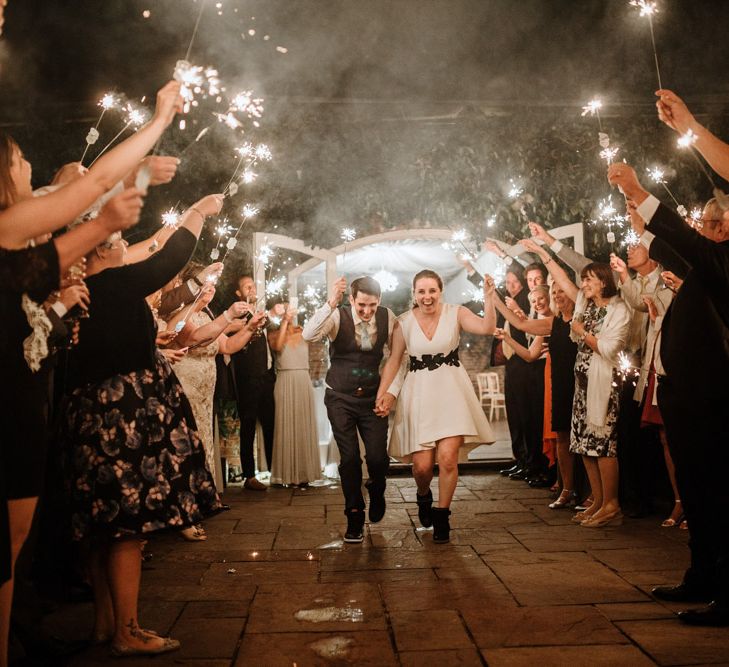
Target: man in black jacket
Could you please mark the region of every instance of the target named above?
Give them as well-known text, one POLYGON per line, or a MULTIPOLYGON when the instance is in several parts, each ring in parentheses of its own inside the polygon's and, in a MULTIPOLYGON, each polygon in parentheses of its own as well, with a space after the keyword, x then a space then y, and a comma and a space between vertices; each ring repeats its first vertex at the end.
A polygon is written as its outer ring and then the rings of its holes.
MULTIPOLYGON (((275 412, 274 394, 275 374, 265 329, 252 338, 248 345, 232 356, 233 377, 235 382, 240 422, 240 455, 245 488, 251 490, 264 491, 268 488, 255 477, 255 464, 253 448, 257 422, 260 422, 263 434, 265 452, 269 471, 272 463, 273 435, 275 412)), ((255 280, 250 276, 244 275, 239 278, 236 295, 242 300, 255 305, 257 298, 255 280)))
POLYGON ((661 358, 667 374, 659 378, 658 399, 676 472, 677 481, 690 533, 691 564, 680 585, 656 587, 653 592, 657 598, 675 601, 711 601, 708 607, 678 613, 681 620, 692 625, 729 626, 729 486, 726 482, 726 472, 729 467, 729 425, 725 413, 729 400, 729 223, 728 214, 707 219, 706 213, 716 207, 707 206, 699 233, 641 187, 632 168, 623 163, 609 166, 609 182, 620 187, 626 197, 638 206, 638 213, 647 223, 644 229, 635 229, 655 260, 666 264, 666 246, 679 254, 691 267, 679 292, 665 316, 662 328, 661 358))

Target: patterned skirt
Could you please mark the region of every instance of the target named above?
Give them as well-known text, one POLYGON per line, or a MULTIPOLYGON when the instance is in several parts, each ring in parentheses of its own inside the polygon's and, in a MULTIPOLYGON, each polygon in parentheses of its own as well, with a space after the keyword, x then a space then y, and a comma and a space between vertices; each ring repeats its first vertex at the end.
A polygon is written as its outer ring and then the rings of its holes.
POLYGON ((73 538, 77 540, 93 536, 120 537, 145 534, 169 528, 184 528, 198 523, 221 506, 212 477, 206 466, 205 453, 197 431, 191 408, 179 382, 165 358, 158 351, 155 367, 120 375, 76 389, 70 397, 61 427, 61 439, 72 458, 70 465, 73 538))

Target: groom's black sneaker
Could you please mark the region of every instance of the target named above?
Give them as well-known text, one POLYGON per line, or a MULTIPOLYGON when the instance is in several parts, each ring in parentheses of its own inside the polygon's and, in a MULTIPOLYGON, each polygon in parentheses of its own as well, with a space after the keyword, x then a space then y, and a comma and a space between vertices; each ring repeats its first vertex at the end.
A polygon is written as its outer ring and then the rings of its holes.
POLYGON ((381 489, 369 483, 365 485, 369 494, 370 503, 369 506, 369 519, 371 523, 377 523, 383 519, 386 509, 386 503, 384 495, 385 488, 383 484, 381 489))
POLYGON ((350 510, 344 512, 347 516, 348 525, 345 533, 344 540, 345 543, 363 543, 363 529, 365 520, 364 511, 354 511, 350 510))

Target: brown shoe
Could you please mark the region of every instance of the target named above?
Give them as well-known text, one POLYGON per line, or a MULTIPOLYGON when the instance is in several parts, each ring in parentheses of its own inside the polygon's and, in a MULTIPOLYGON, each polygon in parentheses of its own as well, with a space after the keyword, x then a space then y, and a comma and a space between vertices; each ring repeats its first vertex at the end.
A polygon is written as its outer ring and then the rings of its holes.
POLYGON ((244 489, 259 491, 265 491, 269 488, 255 477, 250 478, 246 479, 243 485, 244 489))

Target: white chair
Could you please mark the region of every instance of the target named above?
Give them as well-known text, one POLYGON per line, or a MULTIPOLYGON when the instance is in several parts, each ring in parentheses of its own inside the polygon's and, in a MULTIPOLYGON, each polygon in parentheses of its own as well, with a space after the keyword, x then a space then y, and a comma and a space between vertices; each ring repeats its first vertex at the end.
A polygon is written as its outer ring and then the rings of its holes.
POLYGON ((477 381, 479 392, 479 399, 483 407, 489 406, 489 420, 493 421, 495 412, 498 420, 499 416, 499 411, 502 411, 505 417, 506 412, 505 407, 505 395, 501 391, 498 373, 494 372, 477 373, 477 381))

